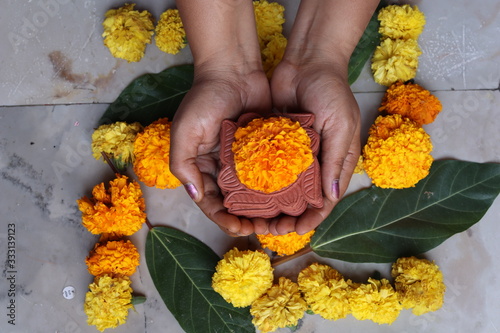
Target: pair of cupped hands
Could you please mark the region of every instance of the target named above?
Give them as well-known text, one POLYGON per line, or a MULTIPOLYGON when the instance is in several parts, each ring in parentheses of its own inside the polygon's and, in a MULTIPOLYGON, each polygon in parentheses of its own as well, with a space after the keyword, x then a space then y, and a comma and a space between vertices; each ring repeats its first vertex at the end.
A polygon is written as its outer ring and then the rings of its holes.
POLYGON ((359 157, 360 149, 360 118, 359 109, 347 80, 347 62, 337 63, 314 59, 301 63, 294 63, 284 58, 276 68, 271 80, 267 79, 260 63, 251 63, 234 59, 224 62, 195 64, 195 75, 192 87, 183 100, 174 118, 171 130, 170 168, 172 172, 184 185, 188 193, 207 217, 218 225, 223 231, 232 236, 245 236, 254 233, 279 235, 295 231, 299 234, 303 234, 317 227, 331 212, 346 190, 359 157), (236 120, 242 113, 253 112, 268 114, 274 108, 291 112, 307 112, 315 114, 313 128, 320 134, 321 144, 319 157, 323 195, 323 208, 308 207, 301 216, 281 215, 272 219, 255 218, 251 219, 230 214, 223 205, 223 197, 216 181, 219 168, 220 130, 223 119, 236 120))

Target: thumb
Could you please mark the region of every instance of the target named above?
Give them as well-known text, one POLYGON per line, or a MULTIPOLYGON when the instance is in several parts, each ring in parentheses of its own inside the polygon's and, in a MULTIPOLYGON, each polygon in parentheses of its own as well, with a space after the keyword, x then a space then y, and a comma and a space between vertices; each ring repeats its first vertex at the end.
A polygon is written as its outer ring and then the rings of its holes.
POLYGON ((172 125, 171 132, 170 162, 169 164, 172 174, 177 177, 184 186, 187 192, 194 201, 198 202, 202 200, 204 191, 203 178, 200 170, 196 163, 200 141, 200 137, 193 131, 186 131, 182 130, 182 125, 174 121, 172 125))

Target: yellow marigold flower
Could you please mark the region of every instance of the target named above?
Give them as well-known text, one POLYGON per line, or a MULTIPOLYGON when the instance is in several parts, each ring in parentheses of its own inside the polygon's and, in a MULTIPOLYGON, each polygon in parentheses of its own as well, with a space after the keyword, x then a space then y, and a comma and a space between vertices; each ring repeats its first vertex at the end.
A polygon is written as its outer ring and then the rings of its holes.
POLYGON ((400 258, 392 265, 392 275, 395 280, 395 287, 399 295, 403 307, 408 309, 411 308, 414 315, 421 315, 431 311, 435 311, 441 308, 443 304, 446 287, 443 281, 443 275, 436 264, 425 259, 419 259, 415 257, 409 257, 407 258, 400 258))
POLYGON ((252 323, 263 333, 272 332, 279 328, 297 325, 299 320, 303 317, 308 306, 302 297, 297 284, 284 277, 280 277, 278 285, 274 285, 262 296, 253 302, 249 311, 253 317, 252 323))
POLYGON ((245 127, 238 128, 235 133, 235 140, 232 146, 234 157, 236 173, 241 183, 251 189, 269 193, 280 190, 295 182, 299 174, 304 171, 313 163, 314 159, 311 147, 311 140, 304 128, 299 123, 285 117, 273 117, 266 119, 258 118, 253 120, 245 127))
POLYGON ((379 116, 370 129, 367 143, 363 149, 363 166, 365 171, 375 185, 382 188, 406 188, 415 186, 416 183, 428 175, 433 159, 430 153, 432 150, 432 144, 429 136, 425 130, 409 119, 397 115, 379 116))
POLYGON ((108 10, 105 15, 105 19, 103 22, 104 31, 102 35, 104 39, 104 45, 108 47, 111 53, 114 57, 124 59, 130 62, 138 62, 144 55, 146 44, 151 43, 154 28, 152 15, 146 10, 141 12, 134 10, 135 4, 127 4, 120 8, 108 10))
POLYGON ((130 288, 131 280, 127 277, 113 277, 105 275, 95 277, 94 282, 88 286, 90 290, 85 296, 84 310, 87 316, 87 321, 88 325, 95 325, 97 329, 101 332, 108 328, 116 328, 117 326, 125 323, 128 315, 128 310, 133 307, 131 303, 132 295, 132 289, 130 288))
POLYGON ((103 243, 97 243, 86 259, 86 263, 90 274, 96 276, 104 274, 119 275, 130 276, 135 272, 136 268, 139 264, 139 254, 136 247, 132 244, 130 240, 122 240, 118 241, 110 241, 103 243))
POLYGON ((398 295, 388 280, 385 279, 379 280, 368 278, 368 284, 360 284, 356 286, 349 295, 349 302, 353 316, 359 320, 364 320, 368 319, 379 324, 392 324, 398 317, 402 307, 398 299, 398 295))
POLYGON ((177 54, 180 50, 186 46, 185 39, 186 35, 181 18, 177 9, 169 9, 161 14, 160 19, 157 24, 156 29, 155 43, 161 51, 171 54, 177 54))
POLYGON ((262 59, 263 63, 263 68, 266 75, 269 79, 271 78, 275 68, 281 61, 283 57, 287 43, 287 39, 281 34, 274 34, 269 40, 266 44, 265 48, 261 52, 262 59))
POLYGON ((389 86, 395 82, 400 81, 406 81, 414 78, 415 77, 418 65, 418 58, 421 54, 421 51, 416 41, 412 39, 406 40, 385 38, 376 49, 372 58, 372 62, 371 69, 372 69, 375 81, 379 84, 389 86))
POLYGON ((358 159, 357 165, 356 166, 353 172, 353 173, 358 174, 362 174, 364 173, 363 162, 363 157, 361 154, 358 159))
POLYGON ((169 167, 170 143, 170 131, 171 123, 165 117, 154 122, 146 127, 143 132, 137 135, 134 145, 134 150, 135 160, 133 166, 134 170, 140 181, 144 182, 147 186, 154 186, 161 189, 169 188, 170 189, 178 187, 181 183, 171 172, 169 167))
POLYGON ((260 251, 239 251, 236 247, 225 254, 222 260, 220 260, 216 267, 216 271, 212 278, 212 288, 221 295, 227 302, 231 303, 236 307, 245 307, 251 305, 255 300, 261 296, 272 286, 273 280, 273 269, 268 255, 260 251))
POLYGON ((378 18, 380 22, 379 32, 385 37, 388 37, 394 39, 400 38, 405 39, 417 39, 422 32, 426 22, 424 14, 419 10, 417 6, 413 6, 407 5, 390 5, 383 8, 379 11, 378 18))
POLYGON ((270 3, 266 0, 261 0, 259 1, 255 1, 253 2, 256 21, 257 31, 259 42, 261 49, 264 49, 266 44, 272 39, 275 34, 282 34, 282 26, 285 21, 284 16, 284 6, 283 6, 276 2, 272 2, 270 3))
POLYGON ((307 303, 312 311, 326 319, 333 320, 344 318, 350 313, 350 309, 348 296, 352 289, 350 280, 346 281, 338 271, 325 264, 314 263, 301 271, 298 276, 298 281, 299 287, 302 292, 307 303))
POLYGON ((79 208, 82 213, 82 221, 84 226, 93 234, 111 233, 128 236, 133 234, 141 228, 146 219, 145 204, 139 184, 136 182, 128 182, 128 177, 119 174, 116 179, 110 182, 110 188, 106 189, 103 183, 95 186, 92 192, 93 198, 88 198, 85 196, 77 201, 79 208))
POLYGON ((442 109, 442 105, 438 98, 437 98, 428 91, 417 84, 410 83, 404 84, 402 82, 398 82, 390 86, 390 87, 386 92, 381 104, 379 111, 385 111, 390 114, 399 114, 404 117, 407 117, 420 125, 428 124, 434 121, 436 117, 442 109))
POLYGON ((295 232, 293 232, 283 235, 278 235, 276 236, 269 233, 264 235, 257 234, 256 236, 259 241, 263 247, 275 252, 279 255, 289 255, 293 254, 306 246, 310 241, 315 232, 316 231, 312 230, 304 235, 300 235, 295 232))
POLYGON ((99 126, 92 134, 92 149, 94 158, 98 160, 102 157, 101 151, 105 153, 111 158, 115 160, 120 168, 133 161, 133 144, 137 133, 142 130, 142 126, 137 122, 130 124, 123 122, 116 122, 112 124, 99 126))

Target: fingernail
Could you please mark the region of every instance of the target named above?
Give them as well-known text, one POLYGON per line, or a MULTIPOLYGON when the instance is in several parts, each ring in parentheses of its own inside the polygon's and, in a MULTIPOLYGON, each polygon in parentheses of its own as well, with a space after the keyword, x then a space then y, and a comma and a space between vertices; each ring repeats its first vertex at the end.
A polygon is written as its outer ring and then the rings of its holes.
POLYGON ((198 192, 194 184, 190 183, 188 183, 184 185, 185 189, 191 198, 192 200, 196 200, 197 196, 198 196, 198 192))
POLYGON ((338 179, 334 179, 332 183, 332 192, 333 196, 335 199, 339 199, 339 181, 338 179))

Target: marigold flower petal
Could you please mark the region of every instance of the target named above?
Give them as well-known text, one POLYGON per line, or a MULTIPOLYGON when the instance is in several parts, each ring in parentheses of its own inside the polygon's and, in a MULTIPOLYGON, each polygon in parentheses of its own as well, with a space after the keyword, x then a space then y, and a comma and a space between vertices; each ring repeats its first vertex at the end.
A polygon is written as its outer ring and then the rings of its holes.
POLYGON ((257 33, 261 50, 263 50, 268 42, 272 39, 275 34, 281 34, 283 29, 282 26, 285 21, 284 14, 284 6, 276 2, 271 2, 271 3, 266 0, 262 0, 258 1, 253 1, 255 18, 256 18, 257 33))
POLYGON ((303 248, 309 243, 315 231, 313 230, 305 234, 300 235, 295 232, 293 232, 283 235, 272 235, 271 233, 263 235, 259 234, 255 235, 263 247, 275 252, 280 256, 285 255, 291 255, 303 248))
POLYGON ((161 118, 146 127, 143 132, 138 134, 134 143, 134 150, 135 160, 133 166, 134 170, 140 181, 149 186, 154 186, 161 189, 169 188, 170 189, 178 187, 181 183, 171 172, 169 167, 170 151, 170 132, 171 122, 166 118, 161 118))
POLYGON ((212 288, 221 295, 227 302, 231 303, 236 307, 245 307, 251 305, 255 300, 261 296, 272 286, 273 280, 273 269, 268 255, 260 251, 239 251, 236 247, 226 253, 216 266, 216 271, 212 278, 212 288))
POLYGON ((298 282, 300 290, 304 293, 304 298, 312 311, 326 319, 333 320, 344 318, 351 312, 349 304, 348 296, 352 289, 352 282, 349 280, 346 281, 338 271, 327 265, 317 263, 313 263, 301 271, 298 276, 298 282))
POLYGON ((177 9, 169 9, 162 13, 156 27, 155 43, 161 51, 171 54, 177 54, 180 50, 186 46, 186 35, 181 18, 177 9))
POLYGON ((416 41, 412 39, 406 40, 385 38, 376 49, 372 58, 371 68, 373 72, 374 78, 377 83, 388 86, 398 81, 407 81, 415 77, 418 65, 418 58, 421 54, 421 51, 416 41))
POLYGON ((363 149, 363 166, 365 171, 375 185, 382 188, 402 188, 413 187, 419 181, 428 175, 433 159, 430 153, 432 150, 432 144, 429 135, 420 126, 408 119, 396 114, 384 117, 380 115, 370 129, 367 143, 363 149))
POLYGON ((307 305, 305 301, 302 297, 297 284, 284 277, 280 277, 278 284, 274 285, 262 296, 253 302, 249 311, 253 317, 252 323, 263 333, 272 332, 279 328, 297 325, 299 320, 303 317, 307 309, 307 305))
POLYGON ((413 6, 407 5, 390 5, 381 9, 378 14, 378 19, 380 22, 380 26, 379 31, 384 37, 388 37, 394 39, 417 39, 422 32, 425 24, 426 23, 424 14, 419 10, 417 6, 413 6))
POLYGON ((123 122, 116 122, 112 124, 104 125, 99 126, 92 134, 92 143, 91 145, 94 158, 98 160, 102 158, 102 152, 106 153, 109 157, 121 162, 125 165, 133 161, 133 144, 137 133, 142 130, 142 126, 137 122, 130 124, 123 122))
POLYGON ((261 53, 264 71, 269 80, 271 78, 275 68, 281 61, 283 57, 287 43, 287 39, 281 34, 276 34, 269 38, 269 39, 261 53))
POLYGON ((286 117, 273 117, 266 119, 258 118, 251 121, 247 126, 238 128, 235 133, 235 140, 232 146, 234 157, 236 173, 241 183, 251 189, 269 193, 280 190, 295 182, 299 174, 305 170, 313 163, 314 159, 311 147, 311 140, 304 128, 298 123, 286 117))
POLYGON ((77 201, 79 209, 82 213, 82 224, 93 234, 111 233, 128 236, 133 234, 141 228, 146 219, 145 204, 139 184, 134 181, 129 183, 127 177, 122 175, 117 175, 117 178, 110 182, 110 188, 106 189, 103 183, 96 185, 92 192, 94 198, 83 197, 77 201))
POLYGON ((369 278, 367 284, 359 284, 353 289, 349 295, 349 302, 353 316, 359 320, 371 320, 379 324, 392 324, 397 318, 402 308, 398 298, 398 295, 388 280, 384 279, 380 280, 369 278))
POLYGON ((139 254, 136 247, 132 243, 130 240, 120 240, 118 241, 109 241, 102 243, 97 243, 86 259, 86 263, 88 268, 89 273, 95 276, 106 274, 127 276, 131 276, 136 270, 136 268, 139 264, 139 254))
POLYGON ((390 114, 399 114, 410 119, 420 125, 428 124, 434 121, 436 117, 442 109, 442 104, 438 99, 427 90, 417 84, 411 83, 404 84, 401 82, 397 82, 389 87, 386 92, 382 101, 379 111, 385 111, 390 114))
POLYGON ((443 275, 436 264, 425 259, 419 259, 415 257, 409 257, 405 258, 400 258, 393 264, 391 273, 395 281, 395 287, 399 295, 403 308, 412 309, 413 314, 420 315, 431 311, 435 311, 441 308, 443 304, 446 287, 443 281, 443 275))
POLYGON ((108 47, 111 53, 114 57, 124 59, 130 62, 137 62, 144 56, 144 52, 146 48, 146 44, 151 43, 154 28, 152 15, 146 10, 141 12, 134 10, 135 4, 127 4, 120 8, 108 10, 105 15, 105 19, 103 22, 104 31, 102 35, 104 39, 104 45, 108 47))
POLYGON ((130 288, 131 280, 127 277, 114 277, 107 274, 95 277, 94 282, 88 286, 90 290, 85 296, 84 311, 87 316, 87 321, 88 325, 95 325, 97 329, 101 332, 108 328, 116 328, 117 326, 125 323, 128 315, 128 310, 134 307, 131 305, 132 293, 132 288, 130 288))

